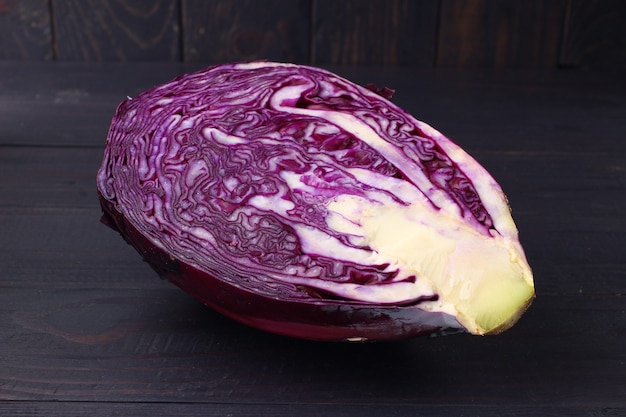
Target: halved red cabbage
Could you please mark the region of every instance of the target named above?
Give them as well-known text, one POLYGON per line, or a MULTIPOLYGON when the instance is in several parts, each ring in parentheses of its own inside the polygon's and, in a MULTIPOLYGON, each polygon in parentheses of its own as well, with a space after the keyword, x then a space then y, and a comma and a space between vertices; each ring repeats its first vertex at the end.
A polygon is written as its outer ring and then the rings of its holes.
POLYGON ((120 104, 112 121, 97 184, 105 221, 122 235, 158 273, 219 312, 254 327, 284 335, 317 340, 385 340, 463 330, 475 334, 498 333, 513 325, 534 298, 533 280, 506 199, 499 185, 474 159, 440 133, 388 101, 391 90, 362 87, 320 68, 269 62, 254 62, 219 65, 179 77, 120 104))

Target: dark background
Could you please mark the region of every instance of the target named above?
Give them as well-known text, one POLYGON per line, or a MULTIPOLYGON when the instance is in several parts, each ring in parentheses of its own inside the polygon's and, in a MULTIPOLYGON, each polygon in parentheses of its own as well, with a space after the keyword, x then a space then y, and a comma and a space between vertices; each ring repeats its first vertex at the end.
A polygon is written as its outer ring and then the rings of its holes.
POLYGON ((458 416, 505 417, 626 416, 626 63, 626 0, 211 0, 99 1, 91 0, 0 0, 0 417, 215 416, 319 417, 458 416), (397 89, 393 101, 453 139, 486 167, 507 193, 526 253, 534 272, 538 298, 514 328, 496 337, 455 336, 411 339, 395 343, 325 344, 281 337, 242 326, 211 310, 156 275, 118 234, 101 225, 95 181, 110 121, 117 105, 129 96, 209 63, 267 58, 328 67, 359 84, 371 82, 397 89))
POLYGON ((265 59, 322 65, 368 65, 438 67, 501 67, 550 69, 559 68, 626 68, 626 2, 621 0, 257 0, 163 0, 147 1, 105 0, 0 0, 0 60, 64 61, 155 61, 222 62, 236 60, 265 59))

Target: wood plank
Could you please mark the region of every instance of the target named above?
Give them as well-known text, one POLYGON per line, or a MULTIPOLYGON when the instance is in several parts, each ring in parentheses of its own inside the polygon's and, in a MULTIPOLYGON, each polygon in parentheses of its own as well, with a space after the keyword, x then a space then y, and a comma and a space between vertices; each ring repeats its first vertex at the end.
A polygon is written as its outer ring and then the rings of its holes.
POLYGON ((53 59, 51 20, 48 0, 1 0, 0 5, 0 60, 41 60, 48 61, 53 59))
POLYGON ((102 161, 104 146, 104 141, 100 147, 87 148, 6 147, 0 148, 0 213, 26 214, 39 215, 54 214, 56 209, 61 215, 65 211, 91 210, 99 207, 95 181, 97 172, 102 161))
POLYGON ((565 67, 588 68, 626 68, 626 27, 624 23, 626 19, 626 3, 620 0, 604 0, 600 1, 576 0, 569 0, 570 9, 565 30, 565 35, 560 57, 560 64, 565 67))
POLYGON ((618 416, 626 413, 625 407, 541 405, 513 405, 503 404, 496 407, 488 405, 470 404, 457 405, 429 404, 408 405, 404 404, 372 404, 368 403, 350 404, 312 404, 308 403, 296 404, 244 404, 200 403, 153 403, 91 402, 7 401, 0 401, 0 415, 7 415, 61 417, 83 417, 87 415, 93 417, 128 416, 148 416, 187 417, 201 416, 206 417, 241 416, 274 417, 317 417, 321 416, 344 417, 360 416, 365 417, 393 416, 430 417, 461 415, 467 415, 470 410, 472 414, 484 417, 528 417, 532 416, 549 417, 618 416))
POLYGON ((109 288, 143 288, 162 285, 155 273, 144 263, 136 252, 122 240, 118 233, 101 224, 100 219, 102 213, 98 201, 95 179, 103 154, 102 148, 44 147, 2 147, 0 151, 0 267, 2 273, 2 285, 66 286, 71 288, 99 286, 103 283, 109 288))
POLYGON ((0 114, 0 145, 14 145, 90 146, 103 147, 112 116, 117 107, 123 100, 157 84, 163 83, 182 73, 198 69, 198 65, 175 63, 160 63, 156 69, 153 63, 136 63, 130 68, 121 63, 101 63, 88 65, 77 63, 35 63, 24 67, 12 62, 1 62, 0 67, 0 84, 2 88, 0 100, 3 110, 0 114))
POLYGON ((589 79, 589 84, 581 77, 577 86, 564 72, 555 77, 537 76, 532 82, 528 83, 514 75, 506 80, 483 82, 478 79, 467 80, 455 79, 452 71, 446 85, 438 85, 436 90, 426 89, 428 99, 420 100, 411 99, 412 94, 420 94, 421 81, 414 81, 413 90, 405 91, 406 97, 399 90, 396 100, 419 119, 426 121, 471 152, 501 150, 527 152, 586 152, 592 140, 595 152, 625 152, 626 143, 620 133, 625 127, 626 121, 623 116, 626 109, 626 85, 614 78, 611 85, 589 79))
POLYGON ((215 313, 169 283, 161 280, 117 234, 100 224, 94 179, 104 143, 96 138, 111 116, 108 109, 122 96, 159 82, 188 67, 184 65, 32 65, 0 64, 0 278, 0 415, 229 415, 458 415, 528 416, 621 415, 626 411, 626 314, 624 307, 626 264, 622 251, 626 243, 626 144, 623 140, 626 80, 601 74, 570 72, 549 75, 533 72, 475 72, 389 68, 339 68, 339 72, 362 82, 397 82, 397 101, 446 132, 450 132, 494 174, 506 190, 536 277, 537 299, 515 328, 495 337, 455 336, 411 339, 397 343, 363 344, 315 343, 276 336, 248 328, 215 313))
MULTIPOLYGON (((480 152, 475 155, 500 183, 507 192, 510 202, 520 215, 535 220, 540 215, 546 220, 537 227, 546 231, 564 233, 571 232, 602 233, 619 232, 626 221, 621 215, 626 205, 626 152, 613 154, 595 153, 565 153, 554 155, 547 153, 518 154, 501 152, 485 153, 480 152), (545 211, 536 211, 545 207, 545 211), (553 212, 548 211, 557 207, 553 212)), ((94 180, 101 161, 104 144, 100 147, 88 148, 3 147, 0 152, 0 196, 0 208, 8 213, 26 214, 31 212, 35 215, 54 211, 91 209, 97 206, 94 180)))
POLYGON ((444 404, 461 406, 475 403, 492 406, 557 405, 575 407, 622 407, 626 399, 625 353, 626 333, 623 300, 617 296, 540 296, 516 327, 497 337, 476 337, 459 335, 437 338, 421 338, 386 344, 323 344, 274 336, 239 325, 211 311, 176 289, 107 289, 104 282, 99 287, 85 288, 13 288, 0 294, 1 345, 0 400, 218 403, 241 404, 388 404, 444 404))
MULTIPOLYGON (((619 249, 626 246, 626 169, 626 154, 563 153, 557 155, 536 153, 524 154, 497 152, 477 155, 500 182, 507 194, 529 258, 537 277, 536 287, 543 294, 626 294, 626 265, 619 249)), ((100 216, 94 181, 103 151, 97 148, 4 147, 0 152, 0 198, 0 261, 6 274, 5 285, 20 285, 25 282, 90 287, 92 282, 83 282, 85 275, 118 287, 152 285, 156 277, 119 235, 97 222, 100 216), (90 259, 86 265, 81 259, 90 259)))
POLYGON ((558 63, 558 55, 567 1, 563 0, 545 1, 533 0, 442 0, 441 5, 437 59, 437 66, 488 67, 555 68, 558 63))
POLYGON ((106 1, 88 0, 52 0, 56 55, 59 61, 175 61, 180 59, 179 18, 179 5, 177 0, 106 1))
MULTIPOLYGON (((533 152, 575 152, 588 147, 590 140, 594 140, 594 150, 598 152, 623 152, 626 147, 622 133, 626 128, 626 80, 594 73, 574 74, 567 72, 544 74, 520 71, 490 74, 464 72, 458 69, 442 70, 388 67, 352 70, 348 67, 330 67, 340 74, 363 84, 370 82, 395 88, 394 102, 441 131, 471 152, 499 150, 533 152), (546 133, 551 139, 546 142, 546 133)), ((136 63, 130 67, 120 63, 99 63, 95 68, 73 63, 39 64, 23 68, 3 61, 0 65, 1 103, 5 103, 0 114, 0 144, 15 145, 53 145, 102 146, 114 110, 121 101, 159 83, 165 82, 177 75, 203 67, 200 63, 171 63, 155 66, 149 63, 136 63)))
MULTIPOLYGON (((151 287, 157 285, 157 275, 142 262, 141 258, 118 234, 99 223, 100 211, 95 200, 91 209, 9 209, 0 207, 0 227, 2 231, 0 238, 0 264, 3 270, 3 285, 20 287, 28 283, 41 286, 53 285, 74 288, 91 287, 96 283, 107 283, 107 287, 151 287)), ((515 217, 528 258, 536 277, 536 286, 539 293, 551 295, 613 295, 626 294, 626 264, 619 249, 626 245, 626 234, 623 220, 618 212, 623 213, 624 204, 610 212, 599 212, 594 216, 605 216, 607 225, 614 221, 613 227, 586 232, 586 217, 570 217, 571 221, 553 219, 568 218, 569 212, 559 212, 555 207, 547 207, 545 211, 537 210, 534 215, 518 212, 513 203, 515 217), (559 223, 566 226, 554 226, 559 223)), ((541 202, 535 199, 537 205, 541 202)))
POLYGON ((316 64, 337 65, 403 65, 432 67, 433 63, 437 20, 437 2, 426 0, 351 0, 340 2, 332 0, 314 0, 313 54, 312 62, 316 64))
POLYGON ((209 1, 199 0, 182 0, 183 48, 183 57, 185 61, 216 63, 262 59, 299 63, 307 63, 309 59, 309 43, 311 0, 213 0, 209 1))

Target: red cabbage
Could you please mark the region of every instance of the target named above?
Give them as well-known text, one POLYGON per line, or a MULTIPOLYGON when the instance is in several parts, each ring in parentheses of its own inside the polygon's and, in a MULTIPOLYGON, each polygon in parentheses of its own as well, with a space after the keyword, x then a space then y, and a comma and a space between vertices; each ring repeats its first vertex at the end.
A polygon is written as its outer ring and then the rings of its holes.
POLYGON ((393 90, 357 85, 333 73, 314 67, 265 62, 217 65, 182 76, 120 103, 111 124, 97 183, 104 221, 124 237, 162 277, 166 278, 217 311, 246 324, 282 335, 318 340, 384 340, 461 331, 477 334, 498 333, 512 326, 534 298, 533 280, 505 196, 497 183, 474 159, 436 130, 389 102, 393 90))

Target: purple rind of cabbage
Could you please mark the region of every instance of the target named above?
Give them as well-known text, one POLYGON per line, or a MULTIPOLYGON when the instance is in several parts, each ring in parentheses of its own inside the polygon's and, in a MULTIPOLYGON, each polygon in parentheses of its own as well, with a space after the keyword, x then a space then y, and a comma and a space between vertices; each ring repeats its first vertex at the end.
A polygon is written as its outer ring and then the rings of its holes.
POLYGON ((262 61, 217 65, 181 76, 122 102, 113 117, 96 183, 105 223, 120 233, 158 274, 220 313, 258 329, 292 337, 325 341, 389 340, 448 333, 497 334, 513 326, 535 297, 533 280, 506 197, 493 177, 462 149, 432 127, 408 114, 387 99, 393 90, 359 86, 329 71, 309 66, 262 61))

